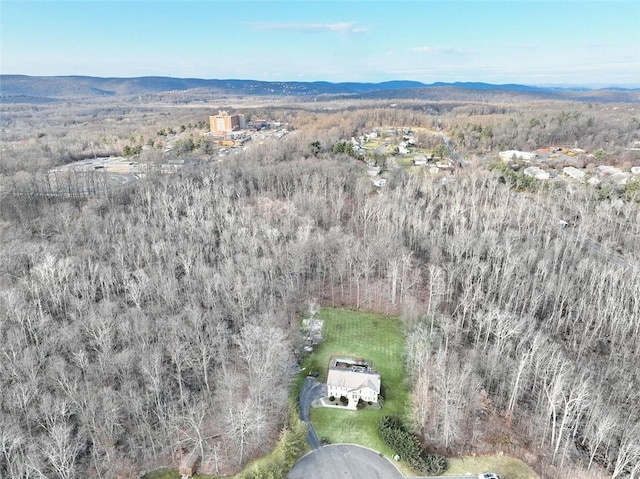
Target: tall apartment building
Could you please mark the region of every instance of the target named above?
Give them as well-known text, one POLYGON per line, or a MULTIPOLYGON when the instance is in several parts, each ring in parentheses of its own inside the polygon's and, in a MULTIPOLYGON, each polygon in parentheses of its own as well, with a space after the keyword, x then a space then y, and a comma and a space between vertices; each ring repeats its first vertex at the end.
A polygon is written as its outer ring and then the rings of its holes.
POLYGON ((229 115, 227 111, 219 111, 218 115, 212 116, 209 117, 210 123, 210 130, 212 134, 217 135, 224 134, 245 128, 245 120, 244 115, 240 114, 229 115))

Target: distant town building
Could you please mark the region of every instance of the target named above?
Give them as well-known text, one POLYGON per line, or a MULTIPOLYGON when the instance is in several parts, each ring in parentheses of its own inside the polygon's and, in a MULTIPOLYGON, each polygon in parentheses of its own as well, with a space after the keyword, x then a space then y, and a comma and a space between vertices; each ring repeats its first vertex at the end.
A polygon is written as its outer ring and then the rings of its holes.
POLYGON ((601 165, 596 168, 598 175, 602 178, 606 178, 609 182, 620 185, 622 186, 626 184, 631 175, 630 173, 624 172, 620 169, 616 167, 608 165, 601 165))
POLYGON ((550 178, 550 174, 540 168, 533 166, 531 166, 524 169, 523 172, 525 175, 533 177, 539 180, 546 180, 550 178))
POLYGON ((576 180, 581 181, 585 179, 586 175, 587 174, 583 171, 574 167, 568 166, 570 167, 564 167, 563 169, 563 173, 568 176, 576 180))
POLYGON ((413 160, 413 164, 416 166, 423 166, 427 165, 428 161, 428 159, 426 156, 422 155, 417 155, 419 156, 415 156, 413 160))
POLYGON ((372 132, 365 134, 365 138, 368 140, 370 140, 378 138, 378 132, 376 131, 372 131, 372 132))
POLYGON ((258 131, 264 128, 268 128, 268 121, 265 119, 253 117, 251 121, 247 122, 246 126, 248 129, 252 129, 258 131))
POLYGON ((212 116, 209 117, 210 123, 210 130, 213 135, 225 135, 231 132, 243 129, 245 128, 245 120, 244 115, 240 114, 229 115, 229 113, 225 111, 219 111, 218 115, 212 116))
POLYGON ((374 165, 367 167, 367 174, 370 176, 376 176, 380 174, 381 172, 381 167, 374 165))
POLYGON ((503 161, 508 162, 512 160, 521 160, 530 161, 537 158, 538 154, 535 152, 527 152, 515 150, 507 150, 505 151, 500 151, 499 156, 503 161))
POLYGON ((436 162, 435 165, 438 169, 451 170, 455 167, 455 163, 450 159, 444 159, 446 160, 441 160, 436 162))

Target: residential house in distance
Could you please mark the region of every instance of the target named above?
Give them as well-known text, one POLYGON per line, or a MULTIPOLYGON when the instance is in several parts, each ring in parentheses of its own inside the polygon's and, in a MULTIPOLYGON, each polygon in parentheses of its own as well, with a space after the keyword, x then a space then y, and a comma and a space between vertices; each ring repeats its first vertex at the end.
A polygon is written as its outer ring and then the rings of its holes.
POLYGON ((351 409, 356 409, 359 400, 373 403, 377 403, 380 392, 380 374, 372 369, 368 362, 346 358, 339 358, 333 360, 329 368, 327 378, 327 395, 338 398, 343 396, 348 399, 348 403, 347 407, 351 409))
POLYGON ((539 180, 546 180, 550 178, 550 174, 546 171, 545 171, 540 168, 533 166, 531 166, 524 169, 523 172, 525 175, 533 177, 539 180))
POLYGON ((365 135, 364 135, 367 140, 377 139, 378 137, 378 132, 374 130, 375 131, 373 131, 369 133, 365 133, 365 135))
POLYGON ((528 161, 535 160, 539 155, 535 152, 527 152, 515 150, 508 150, 504 151, 500 151, 498 155, 501 160, 505 162, 509 162, 513 160, 521 160, 528 161))
POLYGON ((367 174, 370 176, 374 177, 378 176, 381 172, 381 167, 374 164, 372 164, 367 166, 367 174))
POLYGON ((563 169, 563 173, 568 176, 574 179, 574 180, 581 181, 585 180, 586 176, 586 173, 580 169, 575 168, 575 167, 570 166, 568 167, 564 167, 563 169))
POLYGON ((418 155, 414 157, 413 161, 413 165, 416 166, 426 166, 429 160, 425 155, 418 155))

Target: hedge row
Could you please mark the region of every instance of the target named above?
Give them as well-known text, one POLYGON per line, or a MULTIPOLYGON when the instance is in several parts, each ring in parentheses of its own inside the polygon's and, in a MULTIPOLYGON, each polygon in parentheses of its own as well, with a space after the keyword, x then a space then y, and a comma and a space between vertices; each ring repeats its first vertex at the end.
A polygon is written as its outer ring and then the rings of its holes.
POLYGON ((390 447, 405 461, 413 468, 418 471, 425 474, 441 474, 447 467, 447 461, 444 456, 428 454, 421 446, 419 441, 415 435, 406 430, 400 418, 393 416, 384 416, 381 421, 378 428, 379 434, 383 441, 390 447))

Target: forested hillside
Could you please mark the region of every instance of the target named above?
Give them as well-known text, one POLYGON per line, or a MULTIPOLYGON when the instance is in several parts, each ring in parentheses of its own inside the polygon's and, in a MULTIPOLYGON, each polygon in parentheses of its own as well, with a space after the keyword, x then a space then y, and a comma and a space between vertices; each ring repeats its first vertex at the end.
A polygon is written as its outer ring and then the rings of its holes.
MULTIPOLYGON (((362 163, 329 147, 345 133, 337 129, 318 134, 318 123, 293 141, 249 149, 222 163, 207 163, 196 171, 146 177, 131 188, 85 199, 35 197, 6 192, 2 199, 0 287, 0 476, 12 478, 136 477, 138 471, 173 463, 195 447, 209 470, 220 475, 236 472, 250 459, 271 450, 285 424, 293 368, 300 349, 298 321, 311 297, 323 304, 393 313, 403 318, 407 339, 407 375, 413 390, 412 424, 428 449, 448 454, 502 452, 522 457, 544 477, 637 477, 640 472, 640 375, 640 212, 637 203, 602 200, 589 189, 553 189, 523 195, 512 190, 499 173, 473 166, 425 179, 394 168, 384 189, 373 188, 362 163), (319 134, 324 148, 314 157, 305 140, 319 134), (558 222, 559 218, 575 218, 570 228, 558 222)), ((414 110, 408 114, 425 124, 432 121, 414 110)), ((364 115, 344 123, 364 125, 364 115)))
POLYGON ((264 81, 233 79, 213 79, 158 77, 109 78, 84 76, 48 76, 0 75, 0 102, 40 103, 62 101, 68 99, 109 97, 140 96, 160 98, 162 94, 180 92, 200 96, 219 96, 223 95, 287 97, 342 97, 349 96, 354 100, 378 98, 397 99, 401 98, 452 99, 467 101, 509 99, 529 100, 542 99, 613 102, 638 102, 638 89, 613 88, 609 89, 567 88, 560 89, 512 84, 495 85, 484 83, 440 83, 426 84, 414 81, 389 81, 378 83, 349 82, 337 83, 322 81, 309 82, 287 81, 264 81))

